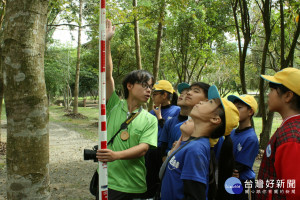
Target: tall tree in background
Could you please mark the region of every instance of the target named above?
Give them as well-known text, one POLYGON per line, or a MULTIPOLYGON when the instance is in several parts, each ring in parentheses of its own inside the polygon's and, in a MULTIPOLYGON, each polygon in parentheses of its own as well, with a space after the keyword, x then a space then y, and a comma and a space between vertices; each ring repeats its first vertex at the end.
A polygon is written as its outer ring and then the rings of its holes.
POLYGON ((153 69, 154 82, 156 82, 158 78, 158 75, 160 60, 161 47, 163 32, 163 25, 165 17, 165 10, 166 4, 165 0, 161 0, 160 3, 160 11, 159 20, 157 31, 156 45, 155 52, 154 62, 153 69))
MULTIPOLYGON (((262 15, 264 28, 265 40, 263 48, 261 65, 261 69, 260 74, 265 74, 266 70, 266 67, 267 57, 269 49, 269 45, 271 37, 272 30, 271 23, 271 16, 272 0, 261 0, 261 4, 256 0, 257 5, 258 5, 262 15)), ((259 84, 259 93, 260 91, 259 99, 259 107, 262 117, 262 133, 260 133, 260 148, 265 149, 269 140, 274 114, 273 112, 267 112, 265 104, 265 93, 264 80, 260 77, 259 84)))
POLYGON ((7 117, 7 155, 6 159, 7 167, 7 195, 8 199, 50 199, 49 178, 49 116, 43 66, 44 62, 45 35, 47 16, 48 0, 8 0, 4 22, 4 30, 2 64, 4 76, 5 96, 5 101, 7 117))
POLYGON ((137 13, 136 15, 137 5, 137 0, 133 0, 133 4, 134 20, 134 29, 135 43, 136 57, 137 69, 142 69, 141 57, 140 46, 139 29, 139 23, 137 19, 137 13))
POLYGON ((251 31, 250 16, 248 7, 248 1, 246 0, 234 0, 232 2, 233 16, 234 18, 237 35, 239 54, 239 58, 240 68, 239 72, 242 89, 243 94, 247 94, 246 80, 245 75, 245 65, 248 48, 249 45, 251 40, 251 35, 252 35, 251 31), (242 45, 242 41, 240 32, 240 28, 243 35, 243 48, 242 45), (240 22, 239 24, 238 11, 239 9, 240 17, 240 22))
POLYGON ((80 58, 81 42, 81 38, 82 20, 82 6, 83 0, 79 0, 79 19, 78 26, 79 24, 78 31, 78 39, 77 56, 76 70, 75 81, 74 98, 73 113, 76 114, 78 113, 78 102, 79 88, 79 84, 80 66, 80 58))
MULTIPOLYGON (((1 121, 2 105, 4 93, 3 80, 2 66, 1 63, 1 58, 0 61, 0 128, 1 126, 1 121)), ((2 41, 2 39, 3 35, 1 29, 2 31, 2 26, 5 13, 6 2, 7 1, 3 0, 0 3, 1 7, 0 5, 0 41, 2 41)), ((2 57, 2 53, 1 44, 0 42, 0 58, 2 57)), ((0 129, 0 143, 1 141, 1 127, 0 129)))

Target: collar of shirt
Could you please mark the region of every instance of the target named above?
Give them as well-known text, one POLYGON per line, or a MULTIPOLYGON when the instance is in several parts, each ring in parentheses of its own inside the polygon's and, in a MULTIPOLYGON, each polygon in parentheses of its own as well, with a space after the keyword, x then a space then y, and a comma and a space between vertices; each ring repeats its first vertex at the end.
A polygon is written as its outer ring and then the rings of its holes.
POLYGON ((295 118, 300 118, 300 114, 296 114, 298 115, 294 115, 287 118, 282 122, 279 128, 283 126, 286 122, 295 118))

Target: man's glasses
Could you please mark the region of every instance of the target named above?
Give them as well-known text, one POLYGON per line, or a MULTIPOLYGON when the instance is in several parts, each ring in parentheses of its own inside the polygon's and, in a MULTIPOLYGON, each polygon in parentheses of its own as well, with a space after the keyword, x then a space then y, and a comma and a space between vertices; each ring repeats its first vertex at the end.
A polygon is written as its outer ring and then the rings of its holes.
POLYGON ((147 88, 152 89, 153 87, 153 85, 149 85, 148 83, 144 82, 138 84, 142 84, 140 85, 145 89, 149 89, 147 88))

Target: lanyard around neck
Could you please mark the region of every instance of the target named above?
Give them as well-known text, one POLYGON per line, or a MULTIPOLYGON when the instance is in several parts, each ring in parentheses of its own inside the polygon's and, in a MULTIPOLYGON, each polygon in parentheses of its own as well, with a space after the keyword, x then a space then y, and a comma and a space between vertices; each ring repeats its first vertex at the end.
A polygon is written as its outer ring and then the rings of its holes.
POLYGON ((139 112, 134 113, 130 113, 132 114, 121 124, 120 128, 113 136, 107 144, 108 146, 111 143, 112 144, 114 140, 114 139, 118 134, 121 130, 126 129, 127 129, 128 125, 139 115, 142 110, 142 107, 140 107, 138 111, 139 112))

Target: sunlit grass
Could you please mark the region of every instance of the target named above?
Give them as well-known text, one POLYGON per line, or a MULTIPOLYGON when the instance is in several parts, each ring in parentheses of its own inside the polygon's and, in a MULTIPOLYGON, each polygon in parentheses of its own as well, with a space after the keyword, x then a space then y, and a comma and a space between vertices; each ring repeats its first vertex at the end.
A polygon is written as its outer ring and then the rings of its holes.
POLYGON ((49 107, 50 118, 50 122, 54 122, 59 124, 66 128, 76 131, 82 134, 85 138, 89 139, 94 140, 96 141, 98 133, 98 129, 96 125, 95 124, 98 120, 98 108, 90 107, 78 107, 78 112, 88 118, 84 119, 78 118, 74 119, 64 115, 68 113, 66 112, 64 107, 60 106, 56 106, 54 105, 49 107))

